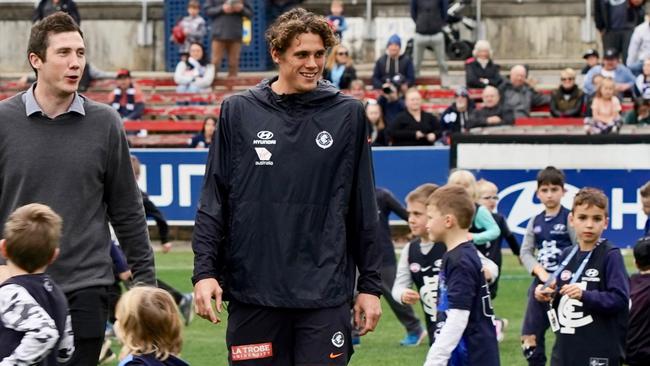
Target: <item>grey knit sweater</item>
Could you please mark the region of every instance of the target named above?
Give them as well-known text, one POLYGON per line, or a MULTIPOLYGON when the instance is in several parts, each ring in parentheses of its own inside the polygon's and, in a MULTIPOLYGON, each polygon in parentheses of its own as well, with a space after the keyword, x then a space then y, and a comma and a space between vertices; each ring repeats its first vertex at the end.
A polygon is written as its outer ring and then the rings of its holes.
POLYGON ((65 292, 114 283, 110 250, 109 220, 113 226, 137 282, 155 284, 154 264, 141 197, 131 167, 128 145, 117 114, 111 107, 82 98, 84 115, 70 111, 52 120, 38 112, 27 117, 24 94, 31 90, 0 102, 0 231, 4 230, 4 224, 12 211, 20 206, 35 202, 49 205, 64 219, 59 258, 46 270, 65 292))

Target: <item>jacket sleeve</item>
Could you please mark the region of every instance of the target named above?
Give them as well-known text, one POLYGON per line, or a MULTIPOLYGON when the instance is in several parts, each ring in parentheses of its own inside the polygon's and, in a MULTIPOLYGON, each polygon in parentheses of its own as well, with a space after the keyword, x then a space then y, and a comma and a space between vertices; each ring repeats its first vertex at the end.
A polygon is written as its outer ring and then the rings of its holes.
POLYGON ((522 262, 528 273, 532 274, 533 268, 539 264, 535 255, 535 235, 533 229, 533 225, 534 218, 531 218, 528 223, 526 229, 521 247, 519 256, 522 262))
POLYGON ((415 80, 416 82, 415 76, 414 65, 411 58, 407 58, 406 67, 405 74, 406 72, 405 78, 409 87, 411 87, 415 85, 415 80))
POLYGON ((466 79, 466 86, 469 88, 483 88, 486 86, 480 80, 479 76, 476 74, 475 69, 472 64, 474 63, 469 63, 465 65, 466 79))
POLYGON ((479 206, 474 219, 476 226, 480 228, 484 229, 484 231, 479 233, 473 233, 472 236, 473 241, 478 245, 482 245, 499 237, 501 232, 498 225, 494 219, 491 213, 483 206, 479 206))
POLYGON ((381 56, 376 62, 374 66, 372 78, 373 89, 381 89, 384 82, 383 77, 382 79, 383 74, 382 65, 382 60, 385 56, 381 56))
POLYGON ((554 92, 551 97, 550 106, 550 112, 553 117, 561 117, 563 113, 559 110, 557 104, 557 100, 559 96, 557 92, 554 92))
POLYGON ((134 106, 134 110, 132 112, 125 116, 126 119, 133 120, 137 120, 141 119, 141 118, 144 113, 145 105, 143 102, 136 102, 134 106))
POLYGON ((639 55, 639 51, 641 47, 642 37, 642 32, 648 29, 645 27, 637 27, 634 31, 632 35, 629 43, 628 52, 626 64, 629 68, 639 61, 638 59, 639 55))
POLYGON ((153 218, 156 223, 159 233, 161 243, 167 243, 169 240, 168 236, 169 230, 167 222, 163 214, 153 202, 149 198, 147 194, 143 191, 143 204, 145 212, 145 216, 153 218))
POLYGON ((415 22, 417 18, 417 0, 411 0, 410 3, 410 13, 411 17, 413 20, 415 22))
POLYGON ((69 3, 68 1, 68 13, 75 21, 79 27, 81 21, 77 6, 75 2, 74 1, 70 1, 69 3))
POLYGON ((210 146, 201 195, 196 215, 192 241, 192 247, 194 254, 194 270, 192 280, 193 285, 204 278, 218 278, 220 258, 223 254, 222 249, 225 239, 228 234, 229 211, 228 198, 230 189, 231 149, 230 127, 232 116, 229 115, 229 106, 230 102, 227 98, 222 105, 214 142, 210 146))
POLYGON ((359 275, 357 282, 357 290, 361 293, 372 294, 378 296, 382 293, 381 286, 381 280, 379 272, 382 260, 382 256, 376 237, 378 219, 372 160, 370 148, 368 141, 368 125, 363 107, 359 102, 356 106, 355 164, 354 175, 351 190, 350 204, 347 218, 348 234, 348 245, 351 250, 353 258, 358 269, 359 275))
POLYGON ((501 114, 501 118, 502 120, 501 125, 514 125, 515 121, 515 116, 513 111, 504 107, 502 107, 501 114))
POLYGON ((605 30, 606 24, 604 17, 605 15, 602 11, 602 4, 601 4, 603 0, 593 0, 594 15, 594 19, 596 27, 599 31, 601 31, 605 30))
POLYGON ((137 185, 132 169, 128 144, 124 131, 119 127, 121 123, 118 118, 111 134, 111 149, 109 156, 104 179, 104 199, 107 209, 107 213, 121 247, 133 272, 134 282, 154 285, 156 284, 153 252, 149 242, 148 230, 140 190, 137 185))
POLYGON ((204 11, 207 16, 211 18, 214 18, 222 14, 223 14, 223 8, 224 0, 207 0, 204 6, 204 11))
POLYGON ((531 104, 533 107, 545 105, 548 105, 550 101, 550 96, 542 94, 535 90, 531 88, 532 93, 531 104))
POLYGON ((583 90, 585 94, 589 95, 593 95, 595 92, 595 88, 593 84, 593 77, 598 74, 600 73, 601 69, 599 66, 594 66, 596 67, 592 67, 584 78, 583 90), (597 72, 595 71, 598 70, 597 72))
POLYGON ((388 192, 387 197, 387 202, 390 210, 404 220, 408 220, 408 213, 405 209, 391 192, 388 192))
POLYGON ((612 249, 607 254, 605 261, 605 276, 606 290, 604 291, 592 290, 583 292, 582 299, 585 309, 600 313, 613 314, 624 310, 628 307, 629 301, 629 280, 621 254, 619 249, 612 249))
POLYGON ((408 121, 411 117, 408 111, 403 111, 397 115, 391 125, 388 129, 388 133, 391 138, 393 142, 406 143, 413 143, 417 140, 415 136, 416 132, 415 130, 409 130, 404 128, 404 126, 408 126, 408 121))
POLYGON ((111 240, 111 246, 110 255, 114 265, 116 273, 116 275, 125 272, 129 270, 129 265, 128 267, 127 261, 121 249, 114 240, 111 240))
POLYGON ((178 85, 188 84, 192 82, 193 80, 193 76, 189 75, 186 74, 187 64, 185 61, 180 61, 176 66, 173 78, 174 78, 174 82, 178 85))
POLYGON ((253 16, 253 12, 251 4, 249 0, 244 0, 243 3, 243 8, 241 12, 242 16, 250 18, 254 17, 253 16))
POLYGON ((207 66, 206 64, 206 69, 204 75, 195 79, 195 85, 198 87, 203 89, 211 87, 214 80, 215 73, 215 69, 213 64, 208 64, 207 66))

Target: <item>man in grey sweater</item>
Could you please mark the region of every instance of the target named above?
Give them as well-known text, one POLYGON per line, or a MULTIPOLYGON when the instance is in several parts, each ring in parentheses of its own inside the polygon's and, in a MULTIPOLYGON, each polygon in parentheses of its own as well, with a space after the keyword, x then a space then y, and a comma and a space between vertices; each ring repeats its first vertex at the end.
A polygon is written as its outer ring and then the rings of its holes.
POLYGON ((135 282, 155 284, 153 255, 149 243, 142 201, 131 167, 127 142, 117 113, 109 107, 89 100, 76 93, 86 63, 83 34, 72 18, 65 13, 55 13, 32 27, 28 48, 28 59, 37 76, 37 81, 30 89, 0 103, 0 231, 4 230, 4 222, 15 208, 33 202, 49 205, 64 219, 59 258, 48 268, 48 273, 60 285, 68 300, 75 339, 75 354, 69 365, 96 365, 101 347, 107 315, 107 288, 113 281, 108 222, 112 223, 132 270, 135 282))

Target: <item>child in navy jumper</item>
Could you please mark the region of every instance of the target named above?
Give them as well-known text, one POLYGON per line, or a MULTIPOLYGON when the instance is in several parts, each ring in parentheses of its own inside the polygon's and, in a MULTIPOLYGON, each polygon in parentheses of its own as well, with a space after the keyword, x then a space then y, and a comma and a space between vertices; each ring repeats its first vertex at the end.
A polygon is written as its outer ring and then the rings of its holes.
POLYGON ((536 300, 546 303, 551 302, 552 308, 547 305, 551 327, 556 333, 556 340, 553 348, 551 362, 551 366, 588 365, 620 365, 625 344, 625 332, 627 327, 629 299, 629 280, 620 250, 601 236, 608 224, 608 200, 602 191, 592 188, 583 188, 575 196, 569 222, 575 229, 578 245, 565 249, 560 259, 561 263, 552 276, 550 285, 539 284, 535 290, 536 300))
POLYGON ((74 343, 70 317, 66 298, 58 286, 44 273, 48 265, 56 259, 61 231, 62 219, 47 206, 39 204, 30 204, 21 207, 12 213, 4 227, 4 238, 0 242, 0 251, 7 260, 7 264, 3 271, 9 278, 0 284, 0 365, 55 365, 66 362, 70 359, 74 350, 74 343))
POLYGON ((118 303, 116 313, 118 320, 115 326, 117 335, 123 344, 123 348, 120 354, 121 361, 118 366, 132 366, 136 365, 157 366, 188 366, 186 362, 177 357, 182 347, 181 320, 177 311, 175 302, 169 293, 161 289, 145 286, 133 288, 123 294, 118 303))
POLYGON ((650 359, 650 311, 647 310, 650 308, 650 235, 639 239, 634 248, 634 253, 635 263, 640 272, 632 275, 630 281, 630 297, 631 303, 627 333, 626 340, 626 364, 633 366, 638 366, 647 365, 650 359))
POLYGON ((520 258, 526 270, 534 276, 528 291, 528 302, 522 328, 521 340, 523 353, 530 366, 545 365, 547 360, 545 352, 545 334, 549 326, 547 314, 548 306, 535 300, 534 291, 538 285, 548 282, 552 274, 558 267, 560 263, 559 258, 563 250, 575 244, 575 235, 568 223, 569 210, 561 205, 561 200, 565 193, 565 177, 563 172, 549 165, 537 174, 537 197, 545 207, 544 211, 540 213, 529 221, 521 248, 520 258))
MULTIPOLYGON (((431 241, 426 226, 428 220, 426 210, 428 197, 439 187, 435 184, 427 183, 418 187, 407 195, 406 200, 409 217, 408 224, 414 239, 403 248, 398 265, 396 277, 392 292, 392 296, 394 300, 404 304, 414 304, 420 299, 423 308, 429 336, 429 345, 433 344, 437 333, 444 324, 445 312, 438 312, 438 301, 441 265, 443 256, 447 249, 444 243, 431 241), (412 289, 412 285, 416 287, 417 291, 412 289)), ((481 255, 481 263, 484 268, 485 277, 490 281, 498 277, 498 270, 495 264, 481 255)), ((423 332, 421 339, 428 333, 423 332)))
POLYGON ((482 272, 482 268, 477 251, 472 241, 467 239, 475 209, 474 201, 461 186, 449 185, 438 189, 428 198, 427 213, 428 218, 427 227, 431 240, 445 243, 447 251, 443 257, 440 275, 440 284, 438 309, 445 312, 446 320, 429 351, 424 366, 443 366, 450 362, 454 365, 485 366, 499 365, 499 355, 495 330, 493 322, 494 317, 487 283, 482 272))

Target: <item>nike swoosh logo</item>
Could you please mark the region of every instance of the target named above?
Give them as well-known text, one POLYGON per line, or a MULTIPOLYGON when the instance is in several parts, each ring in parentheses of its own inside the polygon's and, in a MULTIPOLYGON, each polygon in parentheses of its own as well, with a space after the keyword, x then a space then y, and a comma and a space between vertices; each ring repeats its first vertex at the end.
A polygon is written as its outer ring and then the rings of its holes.
POLYGON ((427 271, 432 268, 432 266, 429 266, 425 267, 421 268, 421 270, 419 271, 423 272, 427 271))
POLYGON ((330 353, 329 357, 330 359, 334 359, 340 357, 342 354, 343 356, 343 353, 333 354, 335 353, 330 353))

